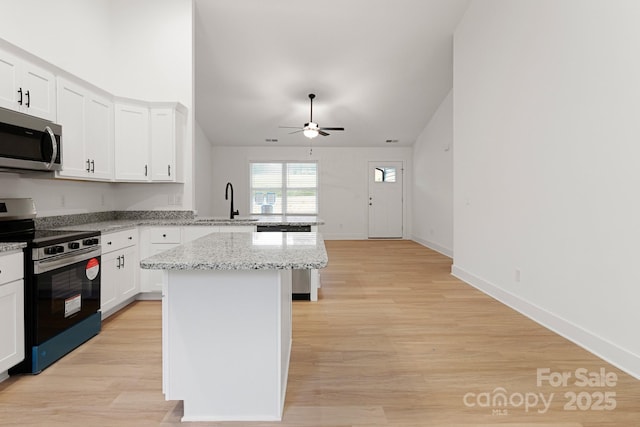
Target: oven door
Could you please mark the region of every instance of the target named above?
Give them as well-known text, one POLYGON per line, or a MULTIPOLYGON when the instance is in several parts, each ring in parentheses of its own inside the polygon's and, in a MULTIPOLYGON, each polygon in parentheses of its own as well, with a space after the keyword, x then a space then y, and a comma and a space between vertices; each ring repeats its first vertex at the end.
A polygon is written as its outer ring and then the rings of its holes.
POLYGON ((34 261, 34 272, 32 286, 35 307, 31 307, 34 317, 33 334, 33 345, 37 345, 62 332, 77 323, 98 312, 100 304, 100 277, 101 249, 97 247, 83 252, 41 261, 34 261))

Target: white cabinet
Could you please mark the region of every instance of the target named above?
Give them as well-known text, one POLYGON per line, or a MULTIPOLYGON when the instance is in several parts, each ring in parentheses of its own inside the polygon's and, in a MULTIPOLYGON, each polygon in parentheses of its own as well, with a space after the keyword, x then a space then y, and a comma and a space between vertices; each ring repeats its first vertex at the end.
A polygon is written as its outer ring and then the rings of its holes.
POLYGON ((103 254, 102 259, 103 270, 101 280, 101 310, 103 319, 112 314, 133 300, 139 290, 138 271, 139 273, 138 242, 138 230, 134 229, 102 234, 102 241, 103 254))
POLYGON ((64 140, 62 155, 63 169, 57 173, 58 177, 78 178, 89 180, 112 180, 114 176, 113 161, 113 104, 109 99, 98 94, 89 89, 59 76, 57 80, 57 101, 58 123, 63 126, 64 140))
POLYGON ((186 113, 184 107, 176 103, 169 104, 163 103, 138 103, 132 100, 126 101, 122 100, 115 103, 115 178, 119 181, 183 182, 183 151, 182 146, 186 130, 186 113))
MULTIPOLYGON (((142 228, 140 233, 141 245, 141 258, 143 259, 176 247, 182 243, 181 228, 176 226, 167 226, 165 227, 146 227, 142 228)), ((140 269, 140 291, 143 293, 149 293, 159 298, 162 290, 163 278, 163 270, 154 270, 140 269)), ((151 297, 142 295, 143 300, 151 297)))
POLYGON ((55 100, 55 77, 53 73, 4 49, 0 49, 0 107, 6 108, 53 121, 56 119, 55 100))
POLYGON ((132 103, 116 102, 115 107, 115 179, 123 181, 148 181, 150 177, 149 152, 150 143, 149 136, 149 107, 132 103))
POLYGON ((20 362, 24 359, 24 305, 23 252, 14 252, 0 256, 0 382, 7 377, 6 371, 20 362))
POLYGON ((186 124, 186 115, 179 105, 175 105, 170 107, 153 107, 150 109, 151 159, 151 181, 183 182, 183 154, 182 145, 185 138, 186 124))

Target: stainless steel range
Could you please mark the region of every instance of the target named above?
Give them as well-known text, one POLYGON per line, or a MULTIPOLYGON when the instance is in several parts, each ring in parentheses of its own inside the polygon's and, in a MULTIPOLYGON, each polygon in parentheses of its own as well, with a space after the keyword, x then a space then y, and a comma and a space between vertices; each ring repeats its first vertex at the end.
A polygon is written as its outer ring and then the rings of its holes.
POLYGON ((35 230, 36 211, 32 199, 0 199, 0 242, 26 242, 25 257, 25 360, 12 369, 9 373, 38 373, 98 333, 101 327, 100 302, 100 270, 101 256, 100 233, 93 231, 35 230))

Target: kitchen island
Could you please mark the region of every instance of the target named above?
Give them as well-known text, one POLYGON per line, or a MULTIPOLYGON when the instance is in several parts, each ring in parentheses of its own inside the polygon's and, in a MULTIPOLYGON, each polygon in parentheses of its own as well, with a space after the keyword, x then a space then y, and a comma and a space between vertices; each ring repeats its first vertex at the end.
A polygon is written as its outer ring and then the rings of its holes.
POLYGON ((317 269, 325 267, 328 261, 323 239, 319 233, 269 233, 240 232, 236 233, 214 233, 141 261, 141 268, 163 270, 165 275, 163 294, 163 391, 167 400, 184 400, 183 421, 272 421, 281 419, 285 399, 291 344, 291 273, 293 269, 317 269))

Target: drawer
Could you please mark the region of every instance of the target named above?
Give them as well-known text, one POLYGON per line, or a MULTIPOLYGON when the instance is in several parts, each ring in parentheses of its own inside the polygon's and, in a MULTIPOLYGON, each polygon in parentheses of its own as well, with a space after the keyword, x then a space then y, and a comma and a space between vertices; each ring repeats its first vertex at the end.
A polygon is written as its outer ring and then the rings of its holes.
POLYGON ((23 264, 24 260, 22 252, 16 252, 0 256, 0 285, 24 278, 24 273, 23 264))
POLYGON ((151 228, 149 231, 149 239, 150 243, 181 243, 181 231, 180 227, 164 227, 160 228, 151 228))
POLYGON ((138 231, 137 228, 130 229, 116 232, 106 233, 102 235, 102 252, 107 253, 127 247, 137 245, 138 241, 138 231))

